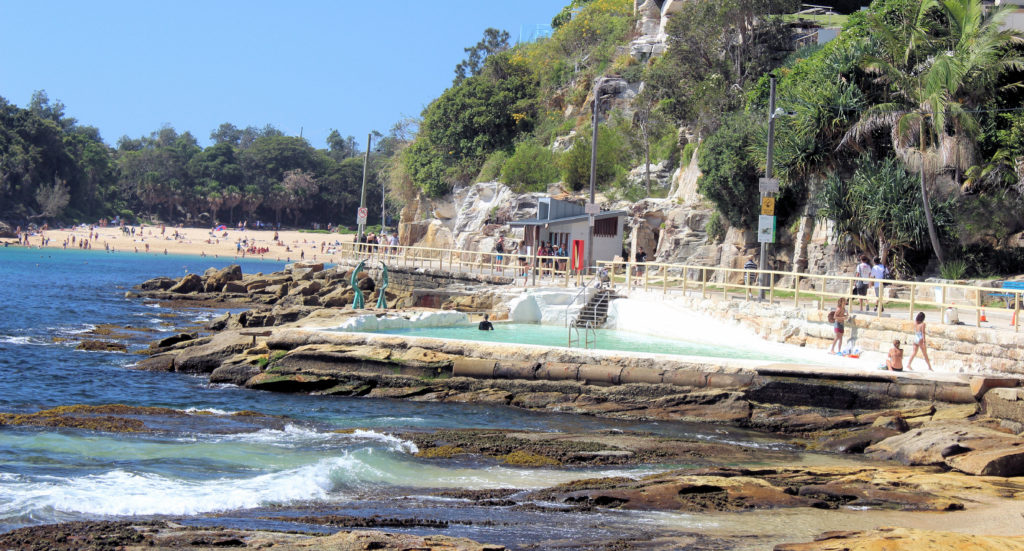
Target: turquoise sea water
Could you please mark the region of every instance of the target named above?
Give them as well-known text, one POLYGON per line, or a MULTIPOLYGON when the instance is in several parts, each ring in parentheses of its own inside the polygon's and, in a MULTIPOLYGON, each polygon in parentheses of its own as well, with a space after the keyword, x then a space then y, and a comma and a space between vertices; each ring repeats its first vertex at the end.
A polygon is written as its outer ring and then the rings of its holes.
MULTIPOLYGON (((774 354, 734 347, 726 347, 699 342, 662 338, 632 332, 603 329, 596 329, 593 348, 603 350, 624 351, 679 355, 788 362, 797 360, 781 354, 774 354)), ((570 331, 567 327, 535 324, 494 323, 494 331, 479 331, 476 324, 444 327, 429 327, 380 331, 390 334, 409 336, 468 340, 499 343, 524 344, 567 347, 570 331)), ((578 332, 579 344, 574 343, 574 347, 584 347, 585 333, 581 328, 578 332)))
MULTIPOLYGON (((118 403, 214 413, 253 410, 280 417, 268 420, 193 415, 146 418, 155 433, 127 434, 65 429, 0 426, 0 531, 21 526, 81 519, 171 518, 185 522, 290 529, 311 529, 302 525, 262 520, 258 517, 307 514, 311 507, 324 514, 404 516, 458 520, 499 521, 473 525, 455 524, 444 533, 515 545, 553 538, 625 534, 636 527, 636 513, 610 511, 576 516, 506 511, 489 507, 454 508, 428 495, 436 488, 539 487, 599 472, 572 473, 511 468, 484 462, 440 463, 415 457, 413 445, 394 436, 394 431, 452 427, 484 427, 544 430, 641 430, 661 434, 774 446, 774 441, 726 428, 678 423, 640 423, 530 412, 504 407, 279 394, 209 384, 204 377, 128 370, 138 355, 74 351, 75 336, 101 323, 134 327, 154 340, 174 329, 168 323, 202 322, 218 313, 204 310, 170 310, 140 299, 125 299, 125 290, 155 275, 179 276, 229 264, 230 260, 102 252, 0 248, 0 412, 28 413, 61 405, 118 403), (349 434, 334 432, 342 428, 360 428, 349 434)), ((242 261, 245 273, 280 270, 281 262, 242 261)))

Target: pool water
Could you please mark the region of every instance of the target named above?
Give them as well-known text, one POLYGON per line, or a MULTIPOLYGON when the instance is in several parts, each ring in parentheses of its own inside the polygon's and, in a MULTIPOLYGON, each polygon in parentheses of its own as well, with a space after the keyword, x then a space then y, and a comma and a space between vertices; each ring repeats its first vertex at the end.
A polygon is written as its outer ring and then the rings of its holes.
MULTIPOLYGON (((596 329, 596 344, 592 348, 603 350, 637 352, 722 358, 790 362, 801 361, 796 358, 769 351, 724 346, 699 342, 655 337, 638 333, 606 329, 596 329)), ((431 327, 392 329, 377 331, 381 333, 406 336, 467 340, 486 342, 564 347, 568 346, 569 329, 560 326, 533 324, 495 323, 493 331, 480 331, 475 324, 441 327, 431 327)), ((579 332, 580 344, 575 345, 582 348, 585 338, 582 328, 579 332)))

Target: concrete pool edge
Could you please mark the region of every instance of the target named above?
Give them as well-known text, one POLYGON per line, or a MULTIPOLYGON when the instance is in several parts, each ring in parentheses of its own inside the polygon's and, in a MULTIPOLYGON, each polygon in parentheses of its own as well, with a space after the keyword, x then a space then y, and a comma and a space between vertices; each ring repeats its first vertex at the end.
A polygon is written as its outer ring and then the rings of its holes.
POLYGON ((272 349, 293 350, 302 346, 323 345, 416 349, 447 357, 451 376, 484 379, 508 379, 562 381, 574 381, 586 384, 613 385, 636 383, 665 384, 682 387, 722 389, 749 388, 782 379, 812 380, 823 383, 852 384, 862 387, 863 392, 879 397, 965 404, 977 401, 971 387, 971 380, 983 377, 944 373, 894 372, 826 367, 752 360, 725 360, 718 358, 676 356, 640 353, 559 348, 552 347, 390 335, 386 334, 328 332, 315 329, 281 328, 275 330, 266 343, 272 349))

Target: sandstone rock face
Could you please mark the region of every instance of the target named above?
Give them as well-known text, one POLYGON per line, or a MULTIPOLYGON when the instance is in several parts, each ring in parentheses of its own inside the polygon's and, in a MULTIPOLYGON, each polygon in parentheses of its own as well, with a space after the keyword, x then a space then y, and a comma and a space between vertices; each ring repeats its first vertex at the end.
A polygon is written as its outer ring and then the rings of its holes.
POLYGON ((1001 476, 1018 476, 1024 474, 1024 438, 962 421, 935 421, 896 436, 891 437, 872 445, 865 450, 868 455, 877 459, 894 460, 909 465, 945 465, 972 474, 989 474, 1001 476))
POLYGON ((0 238, 13 238, 17 237, 17 235, 14 228, 10 225, 5 222, 0 221, 0 238))
POLYGON ((231 282, 242 281, 242 272, 239 265, 233 264, 220 270, 216 270, 211 274, 207 275, 205 287, 208 292, 216 292, 222 290, 226 283, 231 282))
POLYGON ((220 366, 223 361, 246 349, 251 346, 251 338, 232 331, 219 333, 212 338, 208 343, 188 348, 178 354, 174 361, 175 371, 187 373, 208 373, 220 366))
POLYGON ((174 285, 168 289, 168 292, 185 294, 188 293, 194 293, 203 291, 204 285, 201 277, 195 274, 188 274, 174 285))

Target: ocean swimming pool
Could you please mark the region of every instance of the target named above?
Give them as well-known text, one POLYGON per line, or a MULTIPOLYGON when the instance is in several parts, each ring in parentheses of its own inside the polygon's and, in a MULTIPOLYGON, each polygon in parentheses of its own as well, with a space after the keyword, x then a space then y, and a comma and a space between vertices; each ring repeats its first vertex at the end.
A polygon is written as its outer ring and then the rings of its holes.
MULTIPOLYGON (((596 329, 596 344, 593 348, 603 350, 693 356, 785 362, 806 361, 779 352, 726 346, 701 342, 664 338, 626 331, 603 329, 596 329)), ((564 347, 568 345, 568 329, 562 326, 514 323, 494 323, 494 331, 480 331, 475 324, 438 327, 421 327, 377 330, 373 333, 417 337, 466 340, 483 342, 564 347)), ((580 329, 580 343, 584 340, 584 331, 580 329)))

